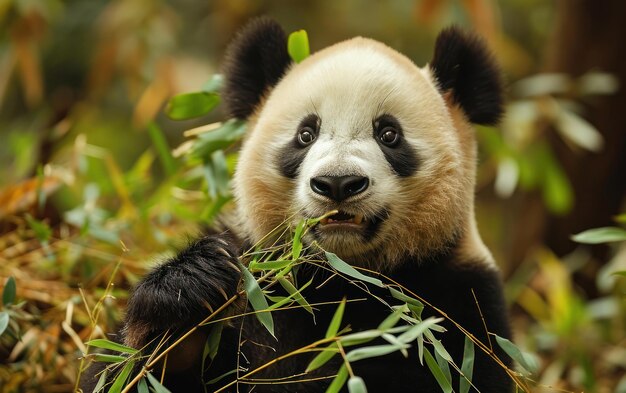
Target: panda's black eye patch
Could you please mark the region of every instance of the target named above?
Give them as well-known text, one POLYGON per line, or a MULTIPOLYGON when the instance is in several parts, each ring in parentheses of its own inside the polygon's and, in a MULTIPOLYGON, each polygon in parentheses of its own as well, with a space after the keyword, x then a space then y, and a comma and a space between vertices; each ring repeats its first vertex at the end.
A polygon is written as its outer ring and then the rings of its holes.
POLYGON ((298 127, 297 136, 297 142, 300 147, 305 147, 313 143, 317 137, 319 131, 320 123, 320 119, 317 115, 313 114, 309 114, 301 121, 298 127))
POLYGON ((399 176, 404 177, 410 176, 417 170, 419 162, 417 154, 404 137, 402 127, 398 119, 389 114, 383 114, 377 118, 372 122, 373 128, 373 137, 377 142, 386 159, 393 169, 399 176))

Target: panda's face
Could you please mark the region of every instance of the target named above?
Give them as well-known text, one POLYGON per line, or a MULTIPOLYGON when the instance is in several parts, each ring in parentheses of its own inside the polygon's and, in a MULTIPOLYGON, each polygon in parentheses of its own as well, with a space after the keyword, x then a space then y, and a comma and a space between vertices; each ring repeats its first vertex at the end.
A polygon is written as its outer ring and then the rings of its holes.
POLYGON ((290 69, 258 109, 242 151, 235 179, 235 191, 243 225, 252 241, 258 240, 286 220, 296 222, 302 218, 318 217, 332 210, 340 212, 321 221, 310 233, 306 241, 316 240, 322 247, 356 263, 369 263, 361 259, 385 249, 384 260, 392 263, 397 255, 425 251, 440 246, 453 237, 471 200, 472 184, 468 184, 467 149, 461 146, 462 133, 457 122, 433 82, 428 68, 420 69, 403 56, 376 41, 357 38, 323 50, 290 69))

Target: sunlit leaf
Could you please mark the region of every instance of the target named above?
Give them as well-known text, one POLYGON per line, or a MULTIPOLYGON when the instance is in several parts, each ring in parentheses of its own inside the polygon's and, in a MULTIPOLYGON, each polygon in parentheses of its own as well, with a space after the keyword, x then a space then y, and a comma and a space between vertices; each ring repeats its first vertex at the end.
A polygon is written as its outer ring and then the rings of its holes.
POLYGON ((218 128, 208 132, 200 134, 196 140, 189 154, 190 157, 202 159, 204 160, 211 156, 212 153, 218 150, 227 148, 241 138, 245 134, 246 128, 246 122, 238 119, 230 119, 224 123, 218 128))
POLYGON ((517 346, 507 339, 499 336, 498 335, 494 335, 499 346, 514 360, 518 363, 526 370, 532 373, 537 370, 537 365, 531 357, 523 353, 517 346))
POLYGON ((465 340, 463 358, 461 369, 462 374, 460 377, 459 393, 468 393, 471 386, 470 382, 472 381, 475 353, 474 344, 470 338, 466 335, 465 340))
POLYGON ((345 308, 346 302, 346 298, 343 298, 341 302, 338 306, 328 327, 325 337, 330 338, 335 336, 339 330, 343 316, 345 308))
POLYGON ((516 161, 509 157, 508 157, 501 160, 498 164, 495 182, 494 183, 494 189, 497 195, 502 198, 508 198, 513 194, 518 183, 519 175, 519 168, 516 161))
POLYGON ((444 393, 452 393, 452 387, 450 383, 447 379, 442 370, 440 369, 438 364, 431 354, 428 349, 424 348, 424 358, 428 367, 435 378, 439 385, 442 389, 444 393))
POLYGON ((274 335, 274 322, 271 313, 272 312, 257 312, 266 310, 269 308, 267 301, 258 283, 254 277, 246 267, 242 266, 242 270, 244 282, 244 287, 249 301, 255 311, 257 311, 255 314, 258 319, 273 337, 274 335))
POLYGON ((578 90, 581 95, 607 95, 616 93, 619 89, 620 85, 620 81, 615 75, 601 72, 588 72, 580 77, 578 80, 578 90))
POLYGON ((9 277, 6 282, 3 291, 2 300, 3 298, 3 304, 6 306, 10 304, 14 303, 16 296, 16 282, 14 278, 15 277, 9 277))
POLYGON ((546 95, 552 95, 566 92, 570 89, 571 79, 569 75, 562 73, 544 73, 530 76, 516 82, 512 87, 512 91, 519 97, 532 97, 546 95))
POLYGON ((367 393, 367 389, 364 380, 360 377, 356 376, 352 376, 348 381, 348 389, 349 393, 367 393))
POLYGON ((364 275, 348 264, 342 260, 336 255, 334 253, 326 252, 325 253, 328 261, 331 266, 338 271, 349 276, 358 280, 368 282, 375 285, 379 287, 385 287, 381 280, 368 276, 364 275))
POLYGON ((313 371, 317 369, 325 364, 335 356, 339 351, 338 347, 336 343, 331 343, 328 347, 324 348, 319 354, 314 357, 307 367, 305 371, 307 373, 313 371))
POLYGON ((1 312, 0 313, 0 336, 2 335, 7 328, 9 323, 10 318, 8 313, 4 311, 3 311, 1 312))
POLYGON ((196 92, 192 93, 189 93, 177 95, 171 98, 165 110, 166 114, 173 120, 184 120, 189 119, 207 114, 219 104, 220 98, 218 94, 209 92, 196 92))
POLYGON ((223 85, 224 81, 224 79, 223 75, 219 74, 214 74, 208 82, 207 82, 203 85, 201 90, 204 92, 211 93, 218 93, 221 89, 223 85))
POLYGON ((113 351, 131 354, 134 354, 138 352, 138 350, 106 339, 94 339, 85 343, 88 345, 94 347, 112 350, 113 351))
POLYGON ((299 63, 310 55, 308 36, 307 32, 304 30, 299 30, 290 34, 288 38, 288 52, 291 58, 297 63, 299 63))
POLYGON ((160 383, 158 379, 154 377, 151 373, 147 373, 146 375, 150 384, 154 389, 156 393, 171 393, 170 390, 165 387, 160 383))
POLYGON ((349 374, 344 363, 338 371, 337 375, 327 389, 325 393, 338 393, 344 385, 348 378, 349 374))
POLYGON ((626 241, 626 230, 618 227, 602 227, 588 230, 582 232, 572 236, 571 239, 576 242, 588 244, 596 244, 612 242, 626 241))

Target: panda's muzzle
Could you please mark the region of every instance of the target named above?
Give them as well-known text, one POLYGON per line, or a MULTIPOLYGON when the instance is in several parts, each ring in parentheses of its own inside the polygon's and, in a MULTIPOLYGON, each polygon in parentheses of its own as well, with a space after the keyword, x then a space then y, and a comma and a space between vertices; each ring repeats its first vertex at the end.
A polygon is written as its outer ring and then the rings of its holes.
POLYGON ((314 193, 323 196, 332 200, 335 202, 341 202, 349 198, 362 193, 370 186, 369 178, 362 176, 348 175, 350 176, 318 176, 310 179, 310 187, 314 193))

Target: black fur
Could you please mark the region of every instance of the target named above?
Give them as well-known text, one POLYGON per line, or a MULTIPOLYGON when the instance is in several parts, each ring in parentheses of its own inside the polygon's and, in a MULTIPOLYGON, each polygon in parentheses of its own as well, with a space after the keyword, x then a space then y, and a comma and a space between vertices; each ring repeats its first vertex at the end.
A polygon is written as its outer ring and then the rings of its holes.
POLYGON ((302 128, 306 127, 313 131, 316 139, 319 135, 321 124, 321 120, 316 114, 309 114, 302 119, 292 140, 281 148, 279 155, 278 153, 277 165, 279 172, 284 176, 291 179, 295 179, 298 175, 300 166, 305 158, 311 144, 305 146, 301 146, 297 138, 297 134, 302 128))
POLYGON ((492 55, 482 40, 476 36, 466 33, 455 26, 442 31, 437 38, 434 56, 430 64, 442 92, 452 91, 455 102, 461 106, 471 122, 479 124, 487 124, 492 125, 497 123, 503 111, 502 83, 500 71, 492 55))
POLYGON ((262 17, 253 20, 244 27, 229 46, 224 65, 225 84, 222 92, 222 96, 231 115, 236 118, 245 119, 251 115, 262 99, 264 94, 279 81, 291 63, 291 60, 287 51, 287 38, 286 34, 280 25, 272 19, 262 17))
POLYGON ((395 173, 402 177, 407 177, 413 175, 416 171, 419 165, 418 157, 414 150, 404 138, 401 125, 396 118, 388 114, 384 114, 378 118, 373 122, 374 134, 374 138, 378 144, 388 162, 391 166, 395 173), (381 142, 379 138, 379 129, 381 130, 388 126, 392 126, 400 135, 399 143, 392 147, 388 146, 381 142))

